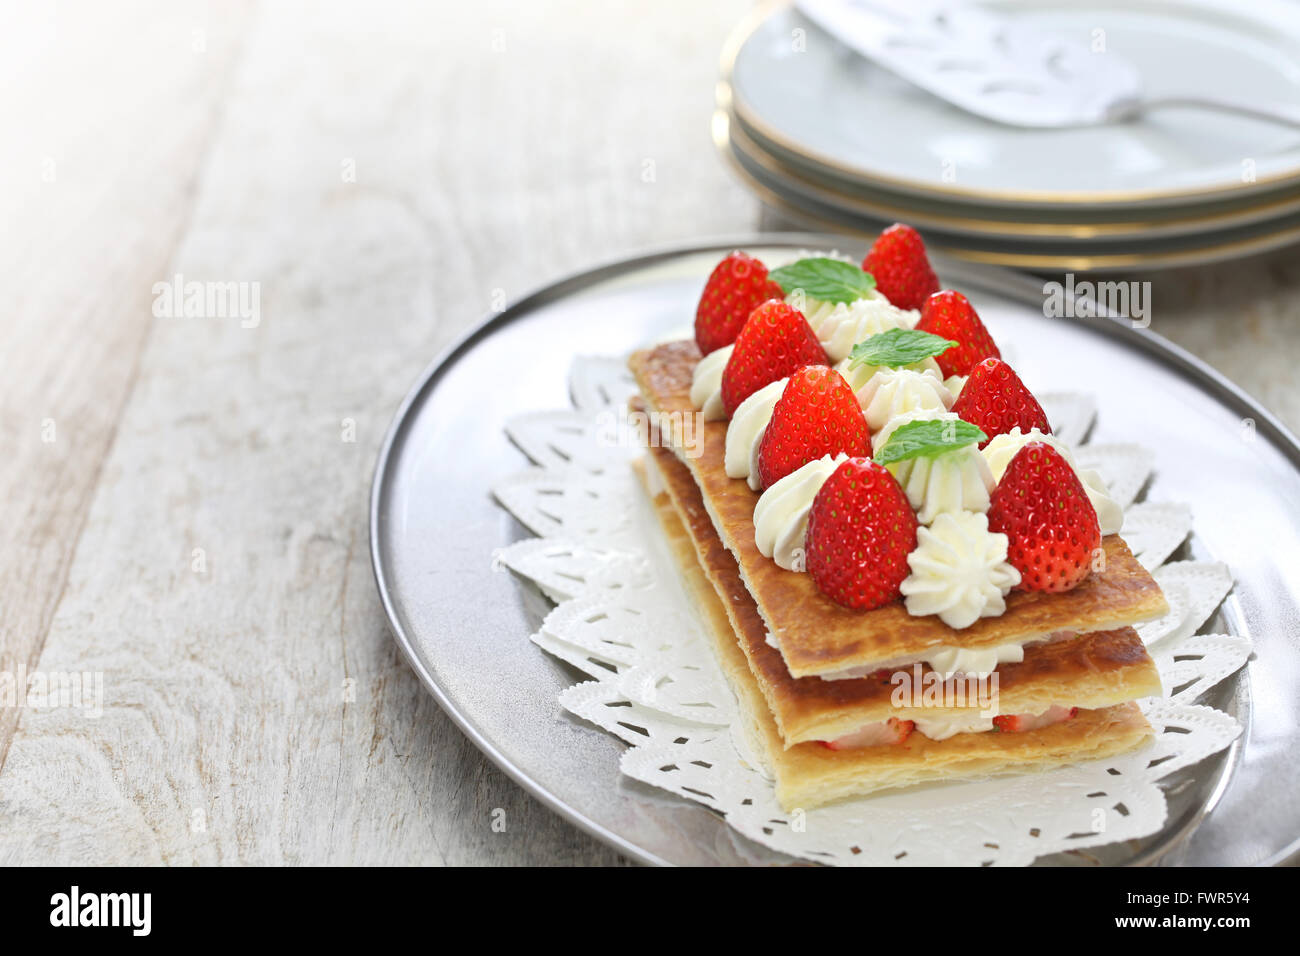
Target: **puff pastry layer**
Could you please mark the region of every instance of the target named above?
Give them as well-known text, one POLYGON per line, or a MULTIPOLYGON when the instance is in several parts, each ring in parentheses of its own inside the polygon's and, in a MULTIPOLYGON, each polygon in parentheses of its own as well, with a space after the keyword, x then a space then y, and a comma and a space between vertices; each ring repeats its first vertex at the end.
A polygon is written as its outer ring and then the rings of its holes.
MULTIPOLYGON (((865 725, 893 717, 904 719, 961 715, 959 708, 895 708, 892 701, 894 686, 888 676, 828 681, 818 677, 792 678, 779 651, 766 642, 766 626, 740 576, 734 557, 722 544, 704 508, 700 493, 689 472, 667 448, 651 447, 647 466, 654 469, 692 549, 692 556, 723 604, 733 642, 737 642, 787 747, 806 741, 834 740, 865 725)), ((1162 693, 1159 674, 1140 637, 1129 627, 1026 646, 1024 661, 998 666, 996 712, 1008 714, 1041 713, 1054 705, 1099 708, 1162 693)), ((968 696, 966 714, 981 707, 968 696)), ((921 665, 922 678, 932 669, 921 665)))
MULTIPOLYGON (((695 546, 667 491, 653 495, 655 510, 687 588, 714 643, 715 654, 737 698, 746 731, 774 779, 777 799, 788 813, 885 790, 935 781, 1037 771, 1125 752, 1141 745, 1154 732, 1134 703, 1081 711, 1074 719, 1024 733, 963 734, 938 742, 916 733, 899 745, 833 751, 817 743, 803 743, 787 748, 732 625, 728 609, 696 558, 695 546)), ((729 605, 741 595, 726 594, 729 605)))
POLYGON ((941 646, 980 648, 1042 640, 1058 634, 1105 631, 1157 618, 1169 610, 1160 588, 1117 534, 1103 539, 1105 566, 1071 591, 1060 593, 1013 591, 1007 598, 1006 614, 980 620, 965 630, 951 629, 935 616, 913 617, 899 601, 868 612, 844 608, 820 594, 809 575, 788 572, 760 554, 754 542, 752 512, 758 496, 743 480, 727 478, 724 466, 726 422, 698 422, 689 394, 693 369, 700 355, 692 341, 679 341, 636 353, 628 361, 658 433, 651 440, 672 448, 691 473, 705 509, 723 545, 735 558, 741 580, 752 597, 767 631, 776 638, 789 673, 795 677, 834 674, 848 669, 893 666, 919 659, 929 649, 941 646), (695 434, 684 431, 688 422, 695 434))

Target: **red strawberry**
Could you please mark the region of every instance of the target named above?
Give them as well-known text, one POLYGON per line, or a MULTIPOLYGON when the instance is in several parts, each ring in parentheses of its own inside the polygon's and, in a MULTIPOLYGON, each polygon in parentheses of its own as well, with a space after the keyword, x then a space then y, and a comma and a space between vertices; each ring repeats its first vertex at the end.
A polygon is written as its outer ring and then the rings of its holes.
POLYGON ((951 347, 935 358, 945 378, 954 375, 968 375, 977 363, 988 357, 1000 358, 1000 353, 992 338, 965 296, 952 290, 945 290, 931 295, 924 303, 921 319, 915 328, 958 342, 957 346, 951 347))
POLYGON ((919 309, 929 295, 940 290, 939 282, 929 262, 922 239, 913 227, 896 223, 882 232, 863 260, 862 268, 875 278, 877 288, 894 305, 901 309, 919 309))
POLYGON ((988 530, 1006 534, 1009 540, 1007 561, 1021 572, 1020 589, 1056 592, 1071 590, 1088 576, 1094 551, 1100 546, 1101 538, 1097 516, 1074 470, 1052 446, 1037 441, 1025 444, 1012 459, 993 493, 988 514, 988 530))
POLYGON ((730 416, 750 394, 806 365, 825 365, 828 357, 802 313, 778 300, 768 300, 752 311, 741 330, 723 373, 721 392, 726 413, 730 416))
POLYGON ((774 408, 760 444, 758 458, 759 477, 764 488, 770 487, 782 478, 808 463, 826 455, 870 456, 872 452, 869 429, 857 398, 851 387, 839 372, 825 366, 805 366, 792 374, 774 408))
POLYGON ((901 582, 911 573, 906 558, 916 548, 918 523, 915 514, 897 481, 884 467, 866 458, 851 458, 840 465, 817 493, 811 508, 806 536, 807 568, 818 589, 838 604, 867 611, 899 598, 901 582))
POLYGON ((695 339, 702 356, 733 343, 752 311, 769 298, 780 298, 784 295, 779 285, 768 279, 768 270, 764 264, 743 252, 737 251, 731 253, 716 266, 707 281, 697 308, 695 323, 695 339))
POLYGON ((914 721, 891 717, 887 721, 869 725, 861 730, 843 736, 831 741, 821 741, 824 747, 834 751, 884 745, 896 745, 904 743, 915 729, 914 721))
POLYGON ((1080 708, 1075 707, 1067 709, 1058 705, 1054 705, 1038 716, 1032 713, 994 716, 993 722, 996 729, 1002 732, 1018 733, 1036 729, 1075 718, 1080 708))
POLYGON ((987 358, 978 363, 973 369, 951 410, 963 420, 980 428, 989 437, 978 446, 982 448, 996 435, 1008 433, 1017 426, 1024 434, 1035 428, 1046 434, 1051 434, 1051 429, 1043 409, 1012 368, 999 358, 987 358))

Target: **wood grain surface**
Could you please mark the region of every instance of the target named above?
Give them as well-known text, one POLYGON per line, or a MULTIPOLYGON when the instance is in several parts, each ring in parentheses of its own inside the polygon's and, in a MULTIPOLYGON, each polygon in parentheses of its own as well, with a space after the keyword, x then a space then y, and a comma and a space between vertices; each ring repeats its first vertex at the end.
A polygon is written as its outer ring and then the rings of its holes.
MULTIPOLYGON (((399 400, 431 356, 498 302, 555 276, 643 246, 751 230, 767 219, 714 155, 708 135, 719 49, 748 2, 551 3, 125 2, 80 2, 31 8, 1 31, 3 281, 0 431, 7 457, 0 484, 7 511, 0 554, 0 672, 102 674, 102 715, 74 707, 0 706, 0 863, 327 864, 618 864, 619 856, 540 806, 484 759, 445 718, 397 653, 375 594, 367 551, 367 491, 378 445, 399 400), (176 277, 257 290, 257 313, 155 316, 156 285, 176 277)), ((1238 264, 1156 277, 1154 328, 1222 369, 1295 427, 1300 424, 1298 257, 1289 251, 1238 264)))

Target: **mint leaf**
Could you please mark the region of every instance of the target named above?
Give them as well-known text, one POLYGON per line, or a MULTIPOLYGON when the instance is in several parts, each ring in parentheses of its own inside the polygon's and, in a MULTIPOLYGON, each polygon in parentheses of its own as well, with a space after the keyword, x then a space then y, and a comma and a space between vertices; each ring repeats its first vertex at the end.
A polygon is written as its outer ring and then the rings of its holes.
POLYGON ((850 355, 850 368, 862 365, 897 368, 915 363, 940 354, 959 343, 922 331, 897 327, 872 336, 854 346, 850 355))
POLYGON ((857 266, 840 260, 823 257, 803 259, 771 271, 768 277, 778 283, 784 293, 789 295, 796 289, 802 289, 807 296, 826 302, 847 303, 864 298, 871 294, 875 287, 875 278, 857 266))
POLYGON ((878 464, 886 465, 923 456, 932 457, 970 444, 984 441, 988 436, 977 426, 958 419, 924 420, 909 422, 896 429, 883 447, 875 455, 874 459, 878 464))

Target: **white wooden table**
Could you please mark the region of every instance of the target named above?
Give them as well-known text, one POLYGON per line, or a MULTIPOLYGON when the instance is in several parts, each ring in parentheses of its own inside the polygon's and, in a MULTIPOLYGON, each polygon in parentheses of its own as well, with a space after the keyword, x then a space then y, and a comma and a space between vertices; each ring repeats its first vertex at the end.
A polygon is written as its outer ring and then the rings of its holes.
MULTIPOLYGON (((0 863, 616 863, 617 855, 545 810, 482 758, 441 713, 399 657, 375 597, 367 550, 367 491, 377 447, 398 401, 433 354, 492 307, 549 278, 642 246, 750 230, 763 223, 758 205, 714 157, 708 134, 719 47, 748 2, 454 4, 133 1, 113 5, 83 2, 18 7, 0 35, 3 257, 2 499, 7 504, 0 561, 0 675, 102 674, 102 715, 74 707, 33 707, 0 697, 0 863), (155 314, 156 286, 176 276, 258 292, 257 313, 217 305, 191 318, 155 314)), ((1168 274, 1157 278, 1152 329, 1193 349, 1299 427, 1300 256, 1290 251, 1230 266, 1168 274)))

